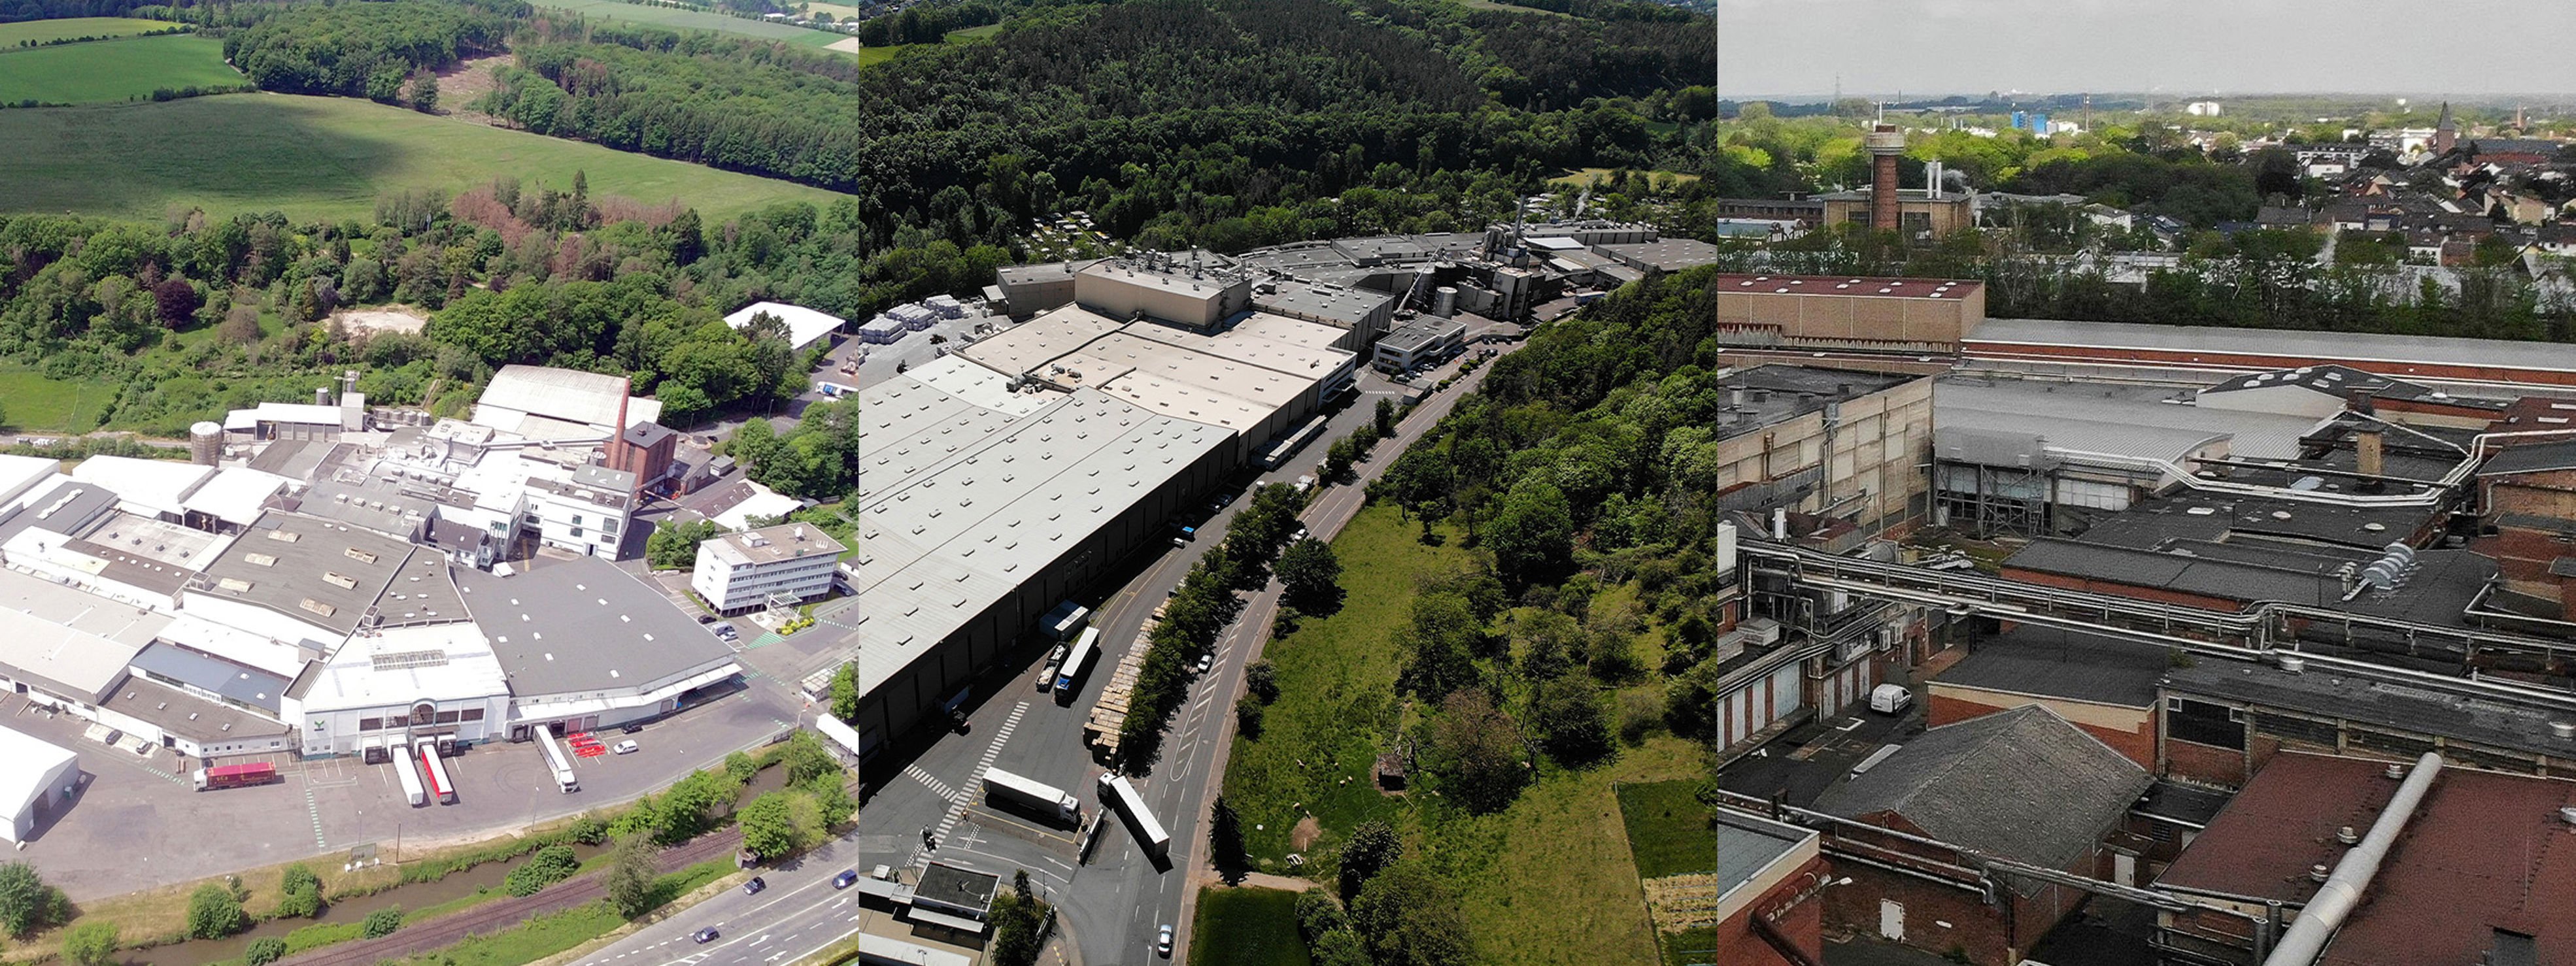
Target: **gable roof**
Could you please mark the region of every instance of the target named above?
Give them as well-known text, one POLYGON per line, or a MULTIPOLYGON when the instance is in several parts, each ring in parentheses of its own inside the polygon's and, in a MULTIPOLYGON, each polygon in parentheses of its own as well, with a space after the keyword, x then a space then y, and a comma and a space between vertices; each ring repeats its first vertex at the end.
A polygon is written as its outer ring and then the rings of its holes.
POLYGON ((2047 708, 2032 705, 1928 730, 1877 767, 1818 798, 1817 809, 1854 820, 1883 812, 1898 815, 1933 837, 1977 853, 2062 869, 2095 845, 2153 781, 2152 775, 2047 708))

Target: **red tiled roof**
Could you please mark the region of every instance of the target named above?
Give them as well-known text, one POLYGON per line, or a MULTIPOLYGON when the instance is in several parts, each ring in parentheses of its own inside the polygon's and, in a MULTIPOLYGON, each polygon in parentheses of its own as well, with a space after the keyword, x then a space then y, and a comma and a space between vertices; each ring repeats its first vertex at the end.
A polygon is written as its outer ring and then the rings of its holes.
POLYGON ((1718 291, 1772 294, 1804 294, 1953 300, 1963 298, 1978 290, 1982 283, 1972 280, 1909 278, 1756 274, 1719 274, 1713 283, 1718 291))
MULTIPOLYGON (((2388 966, 2435 962, 2474 963, 2492 945, 2494 928, 2535 936, 2539 962, 2576 962, 2576 922, 2565 911, 2576 906, 2576 829, 2561 819, 2558 809, 2576 805, 2576 782, 2507 774, 2447 765, 2319 963, 2323 966, 2388 966)), ((2334 841, 2338 825, 2365 834, 2400 783, 2385 776, 2385 762, 2284 752, 2274 758, 2157 881, 2160 886, 2304 904, 2315 892, 2310 865, 2334 865, 2346 847, 2334 841)))

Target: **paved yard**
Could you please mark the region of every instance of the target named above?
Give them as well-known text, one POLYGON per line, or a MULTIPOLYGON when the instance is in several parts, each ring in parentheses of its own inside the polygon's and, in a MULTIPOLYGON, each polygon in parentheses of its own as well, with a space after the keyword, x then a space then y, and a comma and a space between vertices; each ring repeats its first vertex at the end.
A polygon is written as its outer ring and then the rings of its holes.
POLYGON ((749 687, 652 724, 633 737, 643 748, 637 754, 574 760, 582 791, 561 794, 535 745, 498 743, 475 747, 444 762, 460 797, 457 805, 409 807, 390 766, 369 766, 353 758, 297 762, 290 753, 267 756, 287 777, 280 784, 199 793, 186 775, 199 764, 160 749, 147 758, 82 738, 87 722, 67 715, 50 718, 29 712, 22 698, 0 700, 0 723, 77 751, 85 781, 71 807, 51 818, 19 855, 78 901, 299 858, 338 853, 369 842, 388 850, 473 839, 619 802, 666 786, 690 770, 716 764, 730 751, 756 744, 793 724, 795 705, 775 688, 749 687))

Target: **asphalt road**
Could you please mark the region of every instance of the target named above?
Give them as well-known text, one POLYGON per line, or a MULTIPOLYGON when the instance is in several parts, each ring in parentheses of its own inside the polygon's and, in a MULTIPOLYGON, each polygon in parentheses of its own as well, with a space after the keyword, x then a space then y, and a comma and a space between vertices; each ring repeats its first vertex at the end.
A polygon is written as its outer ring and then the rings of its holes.
POLYGON ((655 964, 768 964, 793 961, 845 938, 863 926, 862 917, 884 915, 863 910, 856 892, 833 889, 830 881, 839 871, 873 864, 854 841, 846 839, 828 843, 788 865, 754 869, 768 887, 755 895, 734 888, 635 933, 578 961, 593 966, 651 966, 655 964), (710 926, 719 932, 715 941, 696 943, 692 934, 710 926))

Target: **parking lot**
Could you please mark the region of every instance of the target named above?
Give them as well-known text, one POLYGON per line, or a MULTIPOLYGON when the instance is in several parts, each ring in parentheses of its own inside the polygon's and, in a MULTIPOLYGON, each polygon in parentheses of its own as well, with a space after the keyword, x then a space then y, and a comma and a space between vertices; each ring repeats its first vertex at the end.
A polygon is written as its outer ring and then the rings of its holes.
POLYGON ((797 714, 773 688, 741 689, 627 735, 610 732, 603 741, 636 740, 639 753, 573 759, 582 790, 563 794, 536 745, 499 743, 476 746, 443 761, 458 792, 458 804, 410 807, 390 765, 367 765, 354 757, 298 762, 291 753, 223 760, 225 764, 264 760, 279 766, 283 783, 197 793, 189 774, 202 763, 161 748, 144 757, 81 737, 89 722, 69 715, 43 716, 14 694, 0 699, 0 723, 77 752, 84 778, 71 806, 52 815, 19 855, 77 901, 301 858, 332 855, 362 844, 377 844, 388 858, 441 844, 472 840, 622 801, 666 786, 688 771, 716 764, 730 751, 757 744, 791 725, 797 714))

